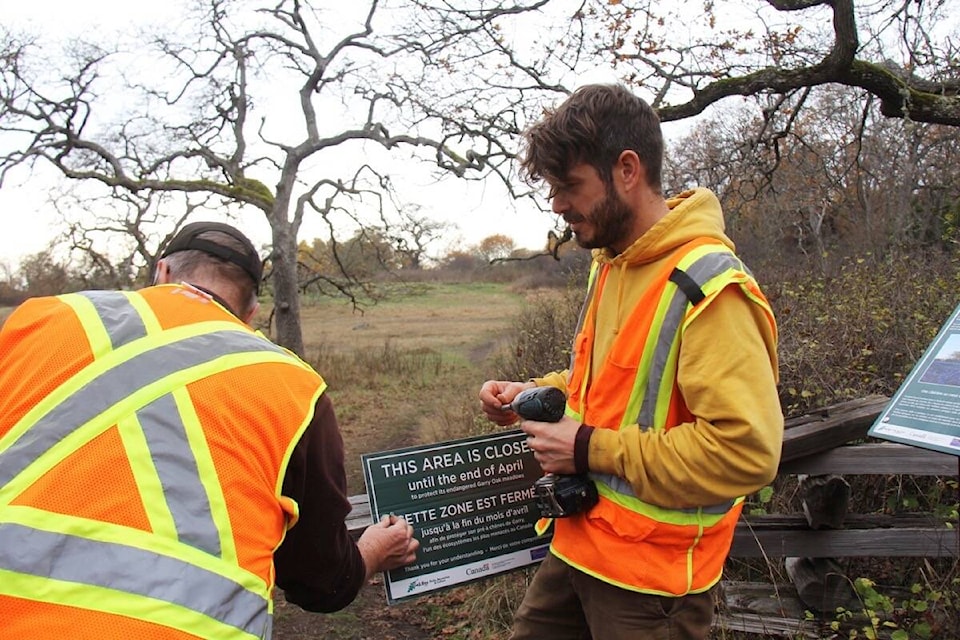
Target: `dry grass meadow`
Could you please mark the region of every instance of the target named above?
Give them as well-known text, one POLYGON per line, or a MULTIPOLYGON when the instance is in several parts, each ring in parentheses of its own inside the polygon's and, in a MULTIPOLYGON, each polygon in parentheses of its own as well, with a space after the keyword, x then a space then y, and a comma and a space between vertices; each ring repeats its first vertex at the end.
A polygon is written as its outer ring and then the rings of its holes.
POLYGON ((302 318, 306 358, 327 381, 344 438, 347 460, 348 485, 352 494, 365 491, 360 470, 360 454, 411 445, 436 442, 475 433, 487 426, 477 420, 479 409, 477 394, 480 384, 493 374, 493 360, 510 339, 510 327, 524 300, 502 284, 429 284, 357 311, 348 302, 324 300, 304 303, 302 318))

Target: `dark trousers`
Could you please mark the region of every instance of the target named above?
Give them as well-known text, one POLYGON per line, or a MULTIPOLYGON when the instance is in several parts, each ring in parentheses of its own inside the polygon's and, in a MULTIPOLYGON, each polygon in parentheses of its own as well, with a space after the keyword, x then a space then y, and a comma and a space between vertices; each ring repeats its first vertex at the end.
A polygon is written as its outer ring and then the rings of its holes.
POLYGON ((514 618, 511 640, 703 640, 708 637, 714 613, 714 588, 704 593, 675 597, 649 595, 618 588, 571 567, 551 554, 547 555, 535 575, 514 618))

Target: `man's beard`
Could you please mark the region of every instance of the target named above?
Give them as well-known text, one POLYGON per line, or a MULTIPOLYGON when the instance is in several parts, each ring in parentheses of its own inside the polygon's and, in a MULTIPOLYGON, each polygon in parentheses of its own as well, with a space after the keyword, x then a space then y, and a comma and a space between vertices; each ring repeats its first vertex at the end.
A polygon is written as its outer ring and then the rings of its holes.
POLYGON ((583 220, 589 223, 593 231, 593 237, 583 237, 575 232, 575 238, 578 245, 585 249, 602 248, 609 249, 622 241, 628 234, 633 222, 633 212, 612 188, 606 187, 604 199, 597 203, 586 216, 576 216, 573 221, 583 220))

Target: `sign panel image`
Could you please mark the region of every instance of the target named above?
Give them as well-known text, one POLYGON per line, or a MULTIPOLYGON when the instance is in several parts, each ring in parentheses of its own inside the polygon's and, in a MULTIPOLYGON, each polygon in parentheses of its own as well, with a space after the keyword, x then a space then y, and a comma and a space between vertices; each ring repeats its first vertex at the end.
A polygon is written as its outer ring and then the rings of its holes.
POLYGON ((543 474, 526 442, 526 435, 517 429, 499 433, 428 445, 362 455, 361 460, 367 488, 372 519, 377 522, 385 515, 402 516, 414 527, 414 536, 421 542, 415 564, 388 572, 384 579, 388 601, 392 604, 400 601, 537 563, 546 555, 551 533, 539 537, 533 528, 539 517, 532 485, 543 474))

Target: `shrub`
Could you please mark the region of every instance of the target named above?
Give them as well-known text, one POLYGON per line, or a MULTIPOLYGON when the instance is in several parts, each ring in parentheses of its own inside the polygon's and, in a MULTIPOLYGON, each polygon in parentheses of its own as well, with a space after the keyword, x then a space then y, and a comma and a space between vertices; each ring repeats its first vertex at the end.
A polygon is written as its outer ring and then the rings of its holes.
POLYGON ((920 257, 895 257, 879 260, 870 255, 845 258, 834 276, 823 276, 801 272, 765 273, 763 287, 771 301, 780 329, 780 374, 781 402, 786 415, 802 414, 813 408, 872 394, 892 395, 920 357, 960 299, 949 292, 959 291, 960 275, 956 259, 936 252, 920 257))
POLYGON ((511 330, 512 342, 495 360, 494 369, 498 378, 508 380, 524 380, 553 371, 565 369, 569 365, 570 352, 584 291, 572 285, 564 289, 550 289, 540 290, 530 295, 523 309, 516 318, 511 330))

